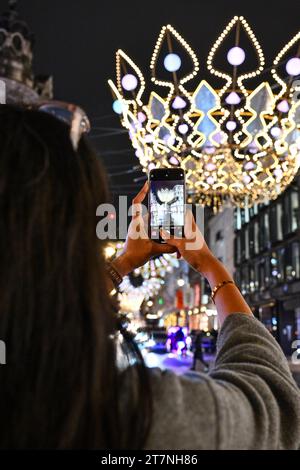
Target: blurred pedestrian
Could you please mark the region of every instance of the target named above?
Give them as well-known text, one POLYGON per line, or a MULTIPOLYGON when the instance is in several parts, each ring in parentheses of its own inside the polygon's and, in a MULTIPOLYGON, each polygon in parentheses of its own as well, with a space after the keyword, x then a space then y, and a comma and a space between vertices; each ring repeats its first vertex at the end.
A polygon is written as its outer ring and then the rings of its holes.
POLYGON ((195 335, 195 336, 193 348, 193 364, 191 368, 191 370, 196 370, 197 360, 201 362, 204 367, 204 370, 206 373, 209 369, 209 365, 205 361, 203 355, 203 351, 202 342, 204 335, 205 337, 205 332, 201 330, 195 335))

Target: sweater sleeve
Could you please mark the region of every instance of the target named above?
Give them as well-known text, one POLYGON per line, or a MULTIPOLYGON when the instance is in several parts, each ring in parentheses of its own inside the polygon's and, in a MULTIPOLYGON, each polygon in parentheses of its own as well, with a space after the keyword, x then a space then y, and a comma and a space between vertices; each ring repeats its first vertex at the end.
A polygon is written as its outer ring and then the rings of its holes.
POLYGON ((220 332, 217 345, 218 351, 214 369, 211 373, 210 389, 215 401, 218 424, 218 448, 223 449, 297 449, 300 445, 300 392, 292 376, 286 359, 279 345, 265 327, 258 320, 251 316, 243 314, 234 314, 227 317, 220 332))
POLYGON ((158 449, 298 449, 300 445, 300 392, 291 374, 286 360, 279 346, 264 326, 252 316, 241 314, 232 314, 225 321, 218 337, 218 351, 214 368, 209 375, 189 373, 184 376, 176 376, 170 372, 152 371, 152 378, 154 403, 153 412, 153 422, 148 439, 147 448, 158 449))

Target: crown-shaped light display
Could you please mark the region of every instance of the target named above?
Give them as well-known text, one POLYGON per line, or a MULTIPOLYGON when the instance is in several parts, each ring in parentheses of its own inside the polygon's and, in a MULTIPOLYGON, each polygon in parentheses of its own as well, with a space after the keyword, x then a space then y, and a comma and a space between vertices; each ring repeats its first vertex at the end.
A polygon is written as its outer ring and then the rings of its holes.
POLYGON ((195 79, 200 69, 197 57, 191 47, 171 25, 164 26, 159 34, 150 63, 151 79, 154 86, 168 89, 167 93, 152 91, 145 102, 145 79, 139 67, 121 49, 116 52, 116 82, 108 81, 114 97, 113 110, 120 114, 122 125, 127 129, 137 156, 145 172, 153 168, 182 166, 186 173, 188 201, 211 205, 216 209, 227 199, 240 206, 249 205, 263 200, 276 198, 294 178, 299 168, 300 136, 300 82, 295 79, 300 73, 300 32, 293 37, 277 55, 271 68, 272 83, 263 80, 250 91, 247 82, 257 81, 257 77, 265 71, 265 61, 262 49, 247 21, 242 17, 236 16, 231 20, 213 46, 207 58, 207 70, 221 82, 220 88, 214 88, 205 80, 201 80, 195 90, 187 90, 186 84, 195 79), (229 46, 222 55, 221 50, 229 40, 229 46), (247 49, 242 47, 247 42, 247 49), (222 60, 218 62, 221 53, 222 60))

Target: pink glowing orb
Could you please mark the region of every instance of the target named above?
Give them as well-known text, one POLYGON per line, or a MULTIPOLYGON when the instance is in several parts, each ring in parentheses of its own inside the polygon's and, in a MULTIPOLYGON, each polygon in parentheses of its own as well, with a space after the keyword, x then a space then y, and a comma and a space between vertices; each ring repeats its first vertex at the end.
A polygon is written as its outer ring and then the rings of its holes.
POLYGON ((278 179, 282 178, 283 174, 283 172, 281 168, 276 168, 274 171, 274 175, 278 178, 280 178, 278 179))
POLYGON ((289 105, 287 101, 288 100, 282 100, 277 106, 277 108, 280 112, 285 113, 287 113, 289 110, 289 105))
POLYGON ((245 58, 245 53, 243 49, 237 46, 235 46, 228 51, 227 55, 227 59, 230 64, 234 66, 238 66, 242 64, 244 62, 245 58))
POLYGON ((138 81, 135 75, 131 74, 127 74, 123 76, 121 81, 122 85, 122 86, 126 91, 130 91, 134 90, 137 86, 138 85, 138 81))
POLYGON ((255 164, 253 162, 249 161, 244 165, 244 168, 247 170, 251 170, 255 168, 255 164))
POLYGON ((206 164, 205 167, 208 171, 214 171, 216 169, 216 165, 210 162, 206 164))
POLYGON ((289 59, 286 65, 286 70, 288 74, 292 76, 296 76, 300 74, 300 58, 296 57, 289 59))
POLYGON ((207 180, 207 183, 211 185, 214 184, 215 180, 212 176, 208 176, 210 177, 207 177, 206 182, 207 180))
POLYGON ((248 175, 244 175, 243 178, 243 182, 246 184, 250 183, 251 179, 252 178, 248 175))
POLYGON ((142 112, 138 112, 138 121, 141 123, 145 122, 147 118, 145 114, 142 112))
POLYGON ((241 101, 240 97, 239 96, 236 92, 231 92, 226 98, 225 100, 227 104, 232 105, 238 105, 241 101))
POLYGON ((258 148, 255 142, 254 141, 250 143, 248 147, 248 151, 253 154, 257 153, 258 149, 258 148))
POLYGON ((177 166, 179 165, 179 161, 178 160, 175 156, 171 156, 169 159, 169 163, 173 165, 177 166))
POLYGON ((144 139, 146 143, 150 143, 153 142, 154 139, 152 135, 150 134, 146 134, 144 138, 144 139))
POLYGON ((187 104, 185 100, 179 96, 176 96, 172 104, 172 108, 175 109, 181 109, 185 108, 187 104))
POLYGON ((205 147, 204 150, 206 154, 213 154, 215 151, 215 147, 213 146, 207 146, 209 147, 205 147))

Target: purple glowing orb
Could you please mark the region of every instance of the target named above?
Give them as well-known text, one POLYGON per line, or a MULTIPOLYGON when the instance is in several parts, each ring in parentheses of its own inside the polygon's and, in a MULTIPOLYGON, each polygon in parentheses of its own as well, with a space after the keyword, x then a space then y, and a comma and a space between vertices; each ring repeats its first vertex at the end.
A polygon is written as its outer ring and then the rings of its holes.
POLYGON ((176 110, 177 109, 181 109, 185 108, 187 104, 185 100, 179 96, 176 96, 172 104, 172 108, 176 110))
POLYGON ((288 100, 282 100, 282 102, 281 100, 277 106, 277 108, 280 112, 284 113, 287 113, 289 110, 289 105, 287 101, 288 100))
POLYGON ((121 81, 123 89, 127 90, 125 91, 130 91, 134 90, 137 86, 138 85, 138 81, 135 75, 131 74, 127 74, 125 75, 124 75, 121 81))
POLYGON ((187 133, 189 129, 188 125, 184 123, 182 125, 181 123, 178 127, 178 129, 179 133, 183 134, 183 135, 187 133))
POLYGON ((226 98, 225 100, 227 104, 232 105, 238 105, 241 101, 240 97, 239 96, 236 92, 231 92, 226 98))
POLYGON ((245 58, 245 53, 243 49, 237 46, 235 46, 228 51, 227 55, 227 59, 230 64, 234 66, 238 66, 242 64, 244 62, 245 58))
POLYGON ((300 74, 300 58, 296 57, 289 59, 286 65, 286 70, 288 74, 292 76, 296 76, 300 74))
POLYGON ((230 120, 226 123, 226 127, 229 132, 230 130, 230 132, 235 130, 237 125, 235 121, 230 120))

